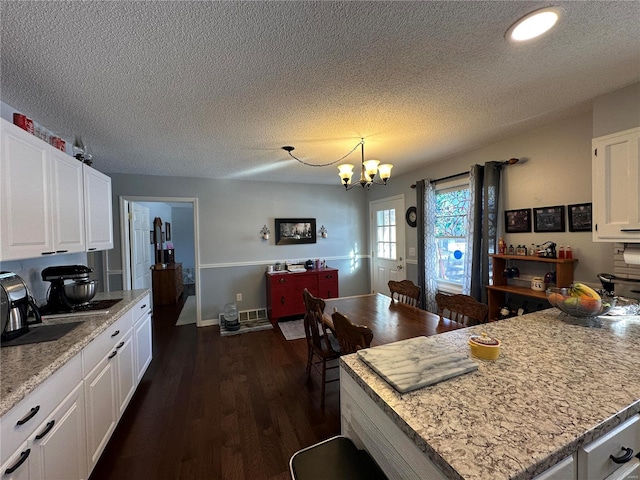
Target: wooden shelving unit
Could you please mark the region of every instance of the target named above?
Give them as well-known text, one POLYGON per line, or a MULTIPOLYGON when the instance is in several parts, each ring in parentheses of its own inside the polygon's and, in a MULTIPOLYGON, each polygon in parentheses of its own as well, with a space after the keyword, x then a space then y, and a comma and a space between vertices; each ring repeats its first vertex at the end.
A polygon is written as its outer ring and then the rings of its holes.
POLYGON ((487 286, 488 306, 489 310, 488 314, 490 320, 494 320, 498 319, 499 311, 504 304, 506 295, 511 294, 546 300, 546 296, 545 292, 540 292, 524 287, 509 285, 507 279, 501 275, 507 264, 507 260, 514 260, 527 262, 548 263, 555 265, 556 273, 556 283, 558 287, 567 287, 573 282, 574 274, 574 266, 578 259, 560 259, 546 258, 534 256, 508 255, 504 255, 492 254, 493 270, 493 285, 487 286))

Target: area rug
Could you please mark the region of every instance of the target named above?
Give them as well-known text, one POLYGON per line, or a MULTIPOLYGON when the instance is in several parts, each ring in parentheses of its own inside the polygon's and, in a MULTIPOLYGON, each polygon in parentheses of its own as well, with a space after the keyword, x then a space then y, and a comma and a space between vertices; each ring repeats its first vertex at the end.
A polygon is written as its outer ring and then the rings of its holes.
POLYGON ((304 323, 304 319, 296 320, 282 322, 278 322, 278 325, 285 338, 288 340, 293 340, 298 339, 305 338, 304 323))
POLYGON ((176 326, 186 325, 191 324, 195 324, 197 316, 196 307, 196 296, 188 296, 176 323, 176 326))

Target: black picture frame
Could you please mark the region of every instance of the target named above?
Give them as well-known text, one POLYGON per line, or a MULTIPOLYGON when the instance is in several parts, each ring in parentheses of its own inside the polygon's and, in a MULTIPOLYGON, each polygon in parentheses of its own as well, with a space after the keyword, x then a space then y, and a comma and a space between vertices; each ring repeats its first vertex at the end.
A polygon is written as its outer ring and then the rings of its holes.
POLYGON ((170 241, 171 239, 171 225, 169 222, 165 222, 166 241, 170 241))
POLYGON ((504 211, 505 219, 505 233, 526 233, 531 232, 531 208, 526 209, 510 210, 504 211))
POLYGON ((565 232, 565 208, 563 204, 558 206, 554 206, 534 208, 534 232, 565 232))
POLYGON ((316 218, 276 218, 275 223, 276 245, 290 245, 316 243, 316 218))
POLYGON ((570 232, 592 232, 592 203, 583 203, 581 204, 573 204, 567 206, 568 213, 569 229, 570 232))

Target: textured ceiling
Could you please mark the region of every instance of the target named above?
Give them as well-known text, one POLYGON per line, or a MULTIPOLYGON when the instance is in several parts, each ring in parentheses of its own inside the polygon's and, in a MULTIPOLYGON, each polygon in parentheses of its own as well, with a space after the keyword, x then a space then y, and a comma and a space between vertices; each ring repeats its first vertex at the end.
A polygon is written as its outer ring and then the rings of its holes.
MULTIPOLYGON (((93 151, 96 168, 109 172, 302 182, 338 183, 336 167, 312 168, 296 163, 279 147, 295 145, 294 154, 310 163, 327 163, 343 156, 364 136, 366 157, 393 163, 396 176, 446 156, 495 141, 589 109, 591 99, 640 80, 640 2, 554 2, 566 11, 558 27, 532 43, 517 46, 504 40, 504 33, 518 17, 550 3, 526 1, 320 2, 121 2, 21 2, 1 1, 1 100, 69 140, 79 133, 93 151)), ((358 151, 348 158, 357 165, 358 151)))

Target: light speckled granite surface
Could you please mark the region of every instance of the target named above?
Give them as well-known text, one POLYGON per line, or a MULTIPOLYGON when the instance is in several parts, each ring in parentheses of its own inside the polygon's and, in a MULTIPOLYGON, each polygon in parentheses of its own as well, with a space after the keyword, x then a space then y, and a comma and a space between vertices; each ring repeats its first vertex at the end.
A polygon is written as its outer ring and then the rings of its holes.
POLYGON ((600 317, 588 327, 560 314, 555 308, 543 311, 471 328, 441 334, 434 338, 464 354, 470 352, 467 342, 470 335, 484 331, 503 342, 500 357, 494 361, 478 360, 479 370, 404 394, 399 394, 360 359, 357 354, 342 357, 341 366, 381 408, 449 478, 471 480, 530 479, 640 411, 640 316, 600 317))
POLYGON ((0 416, 3 415, 81 350, 144 297, 150 290, 140 290, 100 293, 96 295, 95 300, 108 299, 123 299, 104 314, 58 318, 42 321, 49 324, 82 321, 80 325, 58 340, 48 342, 0 348, 0 416))

